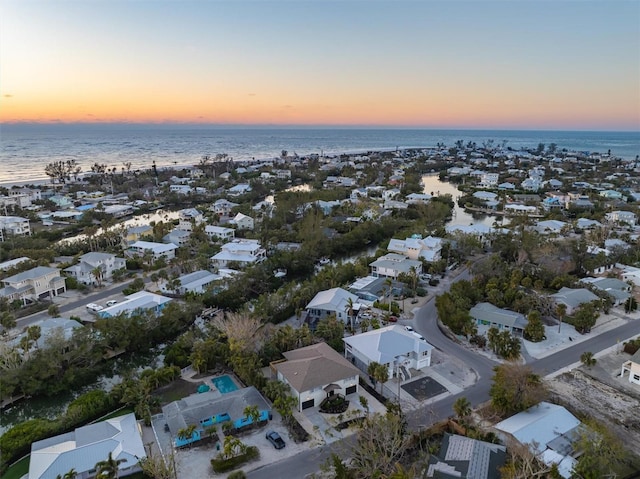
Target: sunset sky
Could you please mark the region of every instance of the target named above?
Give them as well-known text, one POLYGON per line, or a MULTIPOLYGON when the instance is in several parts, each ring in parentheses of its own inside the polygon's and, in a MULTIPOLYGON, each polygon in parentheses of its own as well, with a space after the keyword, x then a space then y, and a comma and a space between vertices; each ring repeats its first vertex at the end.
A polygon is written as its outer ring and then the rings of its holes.
POLYGON ((431 128, 466 128, 640 130, 640 0, 509 1, 349 0, 336 1, 292 0, 287 1, 145 0, 0 0, 0 122, 123 122, 426 127, 431 128))

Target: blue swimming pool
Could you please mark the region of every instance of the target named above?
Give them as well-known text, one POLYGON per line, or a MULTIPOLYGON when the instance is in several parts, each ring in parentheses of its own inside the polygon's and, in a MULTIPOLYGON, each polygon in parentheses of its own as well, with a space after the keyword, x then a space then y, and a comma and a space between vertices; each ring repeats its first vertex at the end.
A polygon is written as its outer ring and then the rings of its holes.
POLYGON ((238 389, 238 387, 230 376, 226 375, 212 378, 212 382, 217 389, 220 393, 225 394, 234 391, 238 389))

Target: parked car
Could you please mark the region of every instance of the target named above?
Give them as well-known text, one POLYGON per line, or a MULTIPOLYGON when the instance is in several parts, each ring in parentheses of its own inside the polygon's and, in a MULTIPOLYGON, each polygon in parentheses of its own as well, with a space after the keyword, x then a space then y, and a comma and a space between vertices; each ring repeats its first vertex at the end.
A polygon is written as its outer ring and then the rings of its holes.
POLYGON ((266 437, 269 442, 271 442, 275 449, 280 449, 284 448, 286 444, 285 443, 284 441, 278 433, 274 431, 270 431, 266 433, 266 437))
POLYGON ((106 302, 106 306, 109 307, 110 307, 118 303, 118 301, 116 300, 110 300, 106 302))
POLYGON ((410 326, 405 326, 405 330, 409 332, 413 332, 415 330, 410 326))
POLYGON ((103 307, 94 303, 90 303, 86 305, 86 307, 87 309, 92 312, 97 312, 103 309, 103 307))
POLYGON ((420 274, 419 277, 420 280, 426 282, 430 280, 433 277, 429 274, 423 273, 425 274, 420 274))
POLYGON ((387 319, 388 322, 396 323, 398 320, 399 319, 395 316, 389 316, 387 319))

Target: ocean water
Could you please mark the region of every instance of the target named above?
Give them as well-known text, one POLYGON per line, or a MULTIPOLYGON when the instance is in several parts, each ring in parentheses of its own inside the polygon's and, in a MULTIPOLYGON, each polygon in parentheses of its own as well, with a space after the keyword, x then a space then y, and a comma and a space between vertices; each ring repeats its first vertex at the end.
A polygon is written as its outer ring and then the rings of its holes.
POLYGON ((519 148, 526 147, 534 148, 540 143, 555 143, 558 148, 586 152, 608 152, 623 158, 634 158, 640 154, 640 132, 529 131, 500 130, 369 129, 343 128, 277 128, 200 126, 134 125, 2 125, 0 129, 0 184, 47 180, 44 169, 47 164, 54 161, 75 159, 85 173, 96 161, 121 171, 124 162, 131 162, 133 170, 150 168, 154 160, 158 167, 178 165, 195 165, 204 154, 213 156, 222 152, 235 160, 265 159, 279 156, 284 149, 290 154, 331 154, 394 150, 398 148, 435 147, 439 142, 451 147, 459 140, 476 142, 478 146, 491 139, 496 146, 505 141, 507 147, 519 148))

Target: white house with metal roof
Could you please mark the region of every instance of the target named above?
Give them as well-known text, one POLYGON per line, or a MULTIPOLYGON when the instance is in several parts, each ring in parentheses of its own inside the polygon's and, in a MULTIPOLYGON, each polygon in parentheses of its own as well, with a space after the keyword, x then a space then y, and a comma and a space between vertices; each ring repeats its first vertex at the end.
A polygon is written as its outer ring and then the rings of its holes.
POLYGON ((418 274, 422 274, 422 262, 418 260, 410 259, 403 255, 395 253, 389 253, 368 264, 371 269, 371 274, 376 277, 388 277, 396 280, 401 273, 411 274, 412 270, 418 274))
POLYGON ((110 280, 115 270, 126 268, 126 260, 122 258, 118 258, 113 253, 91 252, 80 256, 78 263, 63 270, 70 276, 76 278, 77 281, 87 285, 97 285, 99 281, 110 280), (100 270, 100 279, 96 278, 95 273, 96 268, 100 270))
POLYGON ((146 456, 140 428, 133 413, 124 415, 78 428, 71 432, 34 442, 31 447, 31 452, 27 479, 52 479, 64 475, 73 468, 77 472, 77 479, 84 479, 96 476, 96 463, 106 460, 111 452, 113 460, 122 461, 118 466, 118 477, 125 477, 141 470, 137 462, 146 456))
POLYGON ((367 371, 368 365, 374 361, 387 367, 389 371, 389 377, 392 377, 398 368, 398 364, 401 360, 403 365, 399 368, 405 380, 412 377, 407 367, 419 370, 430 366, 433 347, 422 337, 407 330, 403 327, 398 325, 392 325, 343 338, 345 345, 345 357, 350 360, 363 371, 367 371))
POLYGON ((222 279, 220 275, 204 270, 200 270, 187 274, 183 275, 177 278, 179 285, 176 289, 170 287, 171 282, 165 281, 160 284, 161 291, 165 293, 172 293, 180 295, 184 295, 187 293, 195 293, 197 294, 205 292, 210 285, 222 279))
POLYGON ((229 241, 235 238, 235 229, 231 228, 224 227, 212 225, 207 225, 205 228, 205 232, 210 239, 213 240, 229 241))
POLYGON ((144 241, 136 241, 130 245, 126 253, 132 256, 143 256, 148 252, 152 255, 153 259, 157 260, 162 257, 168 260, 175 258, 175 250, 179 247, 172 243, 167 243, 169 244, 144 241))
POLYGON ((620 210, 609 212, 605 214, 606 220, 612 223, 625 223, 633 227, 637 222, 637 216, 634 212, 630 211, 620 210))
POLYGON ((391 239, 387 247, 388 252, 404 255, 413 260, 418 260, 423 259, 429 262, 437 261, 442 258, 440 254, 444 241, 440 238, 429 236, 426 238, 421 238, 418 234, 404 240, 395 239, 391 239))
POLYGON ((110 307, 105 308, 99 311, 98 315, 102 318, 114 317, 120 314, 131 315, 147 311, 152 311, 158 315, 171 300, 173 299, 145 291, 139 291, 128 296, 126 300, 118 303, 110 307))
POLYGON ((623 379, 627 372, 629 373, 628 378, 629 382, 640 385, 640 349, 633 354, 629 360, 623 363, 621 370, 621 376, 623 379))
POLYGON ((278 380, 288 385, 298 401, 298 411, 317 406, 328 396, 339 394, 346 396, 357 393, 359 380, 360 370, 328 345, 323 342, 283 353, 285 360, 271 363, 271 368, 275 373, 278 380))
POLYGON ((331 315, 335 315, 337 319, 347 322, 351 319, 348 314, 350 301, 354 305, 354 309, 358 308, 358 296, 347 291, 341 288, 333 288, 325 291, 318 292, 314 297, 307 305, 305 309, 307 313, 307 320, 312 323, 331 315))
POLYGON ((210 258, 213 265, 219 268, 226 268, 231 264, 237 264, 244 267, 256 263, 260 262, 266 259, 266 250, 260 245, 259 240, 249 239, 235 239, 222 245, 220 252, 210 258))
POLYGON ((522 444, 527 445, 540 460, 549 466, 556 462, 560 473, 565 478, 572 477, 572 471, 576 463, 574 445, 577 439, 581 428, 581 422, 562 406, 546 402, 541 402, 526 410, 508 418, 493 426, 504 439, 512 437, 522 444))

